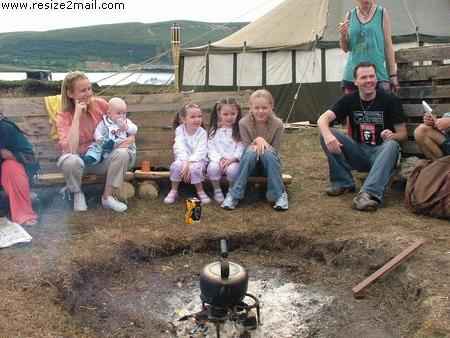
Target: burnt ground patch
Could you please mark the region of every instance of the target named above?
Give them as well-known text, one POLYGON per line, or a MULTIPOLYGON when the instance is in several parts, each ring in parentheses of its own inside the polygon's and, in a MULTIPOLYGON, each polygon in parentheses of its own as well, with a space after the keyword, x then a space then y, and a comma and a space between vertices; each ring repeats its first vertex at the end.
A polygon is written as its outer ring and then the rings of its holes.
MULTIPOLYGON (((362 301, 353 299, 351 291, 353 284, 374 271, 391 258, 380 242, 374 246, 363 240, 339 241, 315 241, 300 237, 277 241, 278 247, 273 245, 274 233, 264 235, 234 238, 229 239, 233 251, 229 258, 247 267, 251 280, 270 276, 279 278, 281 283, 289 281, 305 285, 333 297, 333 301, 325 307, 316 321, 307 323, 310 328, 310 337, 381 337, 409 337, 420 325, 423 315, 419 305, 425 292, 405 268, 400 268, 370 288, 362 301)), ((167 299, 198 287, 199 272, 204 265, 217 259, 217 239, 198 239, 193 245, 176 248, 158 249, 126 242, 118 250, 113 261, 84 266, 64 279, 52 281, 58 290, 58 300, 80 325, 89 327, 100 337, 174 337, 173 327, 167 318, 173 316, 167 299)), ((271 310, 262 308, 263 315, 271 310)))

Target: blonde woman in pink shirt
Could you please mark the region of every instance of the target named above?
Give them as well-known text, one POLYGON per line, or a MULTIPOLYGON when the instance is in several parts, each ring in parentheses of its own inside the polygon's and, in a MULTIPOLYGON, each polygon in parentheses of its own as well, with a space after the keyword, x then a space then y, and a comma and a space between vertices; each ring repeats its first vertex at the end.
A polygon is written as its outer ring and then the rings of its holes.
POLYGON ((108 103, 103 99, 93 96, 91 84, 86 75, 81 72, 72 72, 66 75, 61 88, 62 102, 62 111, 58 114, 56 123, 59 141, 59 145, 62 155, 58 160, 57 165, 63 172, 67 187, 74 196, 74 211, 86 211, 87 207, 84 195, 81 188, 82 184, 82 177, 84 173, 101 174, 106 174, 106 181, 102 199, 102 206, 118 212, 124 212, 128 206, 113 197, 113 190, 119 188, 123 182, 125 174, 131 161, 127 147, 135 141, 133 136, 125 140, 115 148, 109 157, 95 166, 86 167, 81 157, 85 154, 89 145, 94 142, 94 133, 97 125, 102 119, 102 114, 108 110, 108 103))

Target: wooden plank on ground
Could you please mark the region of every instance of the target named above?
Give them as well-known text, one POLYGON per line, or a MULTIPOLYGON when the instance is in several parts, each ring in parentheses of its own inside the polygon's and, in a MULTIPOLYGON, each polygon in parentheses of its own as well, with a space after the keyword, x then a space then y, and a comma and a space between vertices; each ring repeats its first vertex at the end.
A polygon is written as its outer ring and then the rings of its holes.
POLYGON ((448 59, 450 58, 450 44, 443 45, 411 48, 405 49, 401 49, 396 52, 396 63, 411 63, 417 61, 438 61, 448 59))
POLYGON ((397 95, 402 99, 421 99, 444 98, 449 98, 450 89, 450 85, 440 85, 438 86, 434 86, 400 87, 397 95))
POLYGON ((425 243, 425 240, 419 240, 410 246, 402 252, 387 263, 381 268, 357 285, 352 289, 354 297, 357 298, 363 298, 363 291, 374 282, 386 274, 394 269, 405 260, 409 257, 420 247, 425 243))

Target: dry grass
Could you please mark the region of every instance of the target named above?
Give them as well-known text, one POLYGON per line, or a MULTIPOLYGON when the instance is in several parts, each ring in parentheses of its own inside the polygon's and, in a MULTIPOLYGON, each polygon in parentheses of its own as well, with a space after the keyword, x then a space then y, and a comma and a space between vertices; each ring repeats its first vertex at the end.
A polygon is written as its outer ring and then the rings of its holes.
POLYGON ((327 184, 327 166, 325 158, 318 144, 318 134, 316 129, 306 129, 286 135, 282 155, 285 172, 292 174, 295 181, 289 186, 290 208, 288 212, 277 213, 255 192, 234 211, 224 211, 216 205, 205 206, 201 223, 190 225, 184 225, 184 206, 181 201, 173 206, 164 205, 161 201, 147 202, 136 200, 131 201, 129 211, 123 216, 99 208, 80 215, 65 213, 60 210, 50 210, 44 224, 29 230, 34 238, 32 246, 17 247, 0 251, 0 262, 3 271, 0 277, 0 295, 3 300, 0 306, 0 337, 20 337, 95 336, 94 332, 75 323, 64 309, 55 302, 56 290, 49 277, 62 279, 86 264, 113 261, 118 250, 128 243, 133 243, 153 250, 169 252, 181 247, 195 249, 200 239, 224 236, 238 237, 245 234, 271 233, 275 247, 278 239, 289 237, 295 238, 302 237, 318 240, 336 240, 364 239, 372 246, 383 245, 386 251, 394 255, 418 238, 428 239, 426 244, 407 264, 408 272, 418 279, 427 293, 421 306, 428 313, 415 337, 449 337, 450 318, 449 307, 450 245, 449 222, 411 214, 402 206, 402 192, 389 191, 386 197, 386 207, 370 214, 353 211, 350 207, 352 195, 333 198, 327 197, 323 192, 327 184))

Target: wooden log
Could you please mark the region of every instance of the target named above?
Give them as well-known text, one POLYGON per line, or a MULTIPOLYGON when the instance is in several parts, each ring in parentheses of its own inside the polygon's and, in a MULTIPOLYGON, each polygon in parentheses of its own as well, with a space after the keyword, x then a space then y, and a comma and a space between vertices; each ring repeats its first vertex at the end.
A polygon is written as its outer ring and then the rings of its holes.
POLYGON ((381 268, 354 287, 352 289, 354 297, 358 299, 363 297, 363 292, 367 287, 380 278, 386 274, 394 269, 410 256, 420 247, 425 243, 425 240, 419 240, 406 249, 387 263, 381 268))
MULTIPOLYGON (((170 175, 170 171, 151 171, 147 172, 139 170, 134 171, 134 177, 139 180, 153 180, 168 179, 170 175)), ((249 182, 252 183, 266 183, 267 179, 266 177, 249 177, 249 182)), ((285 185, 288 185, 292 183, 292 176, 288 174, 282 174, 282 178, 285 185)))

